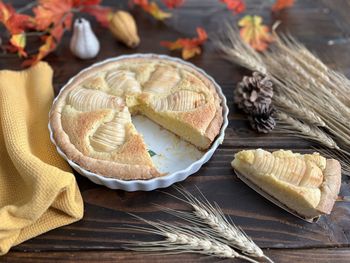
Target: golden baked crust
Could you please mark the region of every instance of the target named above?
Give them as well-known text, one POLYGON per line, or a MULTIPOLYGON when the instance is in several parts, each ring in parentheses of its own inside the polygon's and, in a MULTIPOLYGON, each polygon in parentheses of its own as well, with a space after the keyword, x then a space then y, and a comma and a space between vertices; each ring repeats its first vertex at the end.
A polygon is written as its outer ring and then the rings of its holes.
POLYGON ((316 217, 322 214, 330 214, 340 189, 341 177, 341 170, 339 162, 333 159, 326 159, 317 153, 303 155, 281 150, 271 153, 261 149, 237 152, 232 163, 233 168, 242 175, 258 187, 301 216, 308 219, 316 217))
POLYGON ((148 179, 163 175, 156 170, 141 135, 137 132, 131 121, 130 114, 142 114, 201 149, 208 149, 219 132, 223 121, 221 102, 213 83, 202 74, 189 66, 168 60, 156 58, 128 58, 113 62, 108 62, 81 73, 62 91, 52 107, 50 115, 50 123, 55 141, 60 149, 66 154, 68 158, 87 170, 106 176, 125 180, 142 179, 148 179))

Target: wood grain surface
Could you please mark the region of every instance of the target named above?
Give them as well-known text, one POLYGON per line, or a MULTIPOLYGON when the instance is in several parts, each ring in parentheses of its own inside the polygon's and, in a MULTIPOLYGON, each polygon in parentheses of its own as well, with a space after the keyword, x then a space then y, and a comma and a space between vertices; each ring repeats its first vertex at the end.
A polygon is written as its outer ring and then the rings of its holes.
MULTIPOLYGON (((232 171, 230 164, 234 153, 242 149, 261 147, 270 150, 283 148, 303 152, 312 152, 317 145, 300 139, 278 135, 260 135, 250 130, 246 118, 233 105, 233 90, 236 84, 247 71, 224 60, 209 41, 204 47, 203 54, 189 61, 202 68, 220 84, 227 98, 230 111, 229 122, 224 142, 215 153, 210 161, 181 184, 194 195, 198 195, 196 185, 210 201, 218 203, 229 216, 240 226, 277 262, 350 262, 350 202, 336 202, 332 215, 321 218, 316 224, 309 224, 290 215, 261 197, 239 180, 232 171)), ((121 246, 130 240, 156 240, 157 236, 122 231, 115 229, 126 224, 143 225, 126 213, 131 212, 148 219, 173 222, 174 218, 160 211, 155 204, 187 211, 189 207, 159 191, 130 193, 98 186, 77 174, 76 176, 85 204, 84 218, 79 222, 53 230, 16 246, 5 256, 0 258, 0 262, 122 262, 217 262, 219 259, 189 254, 172 256, 150 256, 122 250, 121 246)), ((187 0, 186 4, 180 9, 174 11, 174 17, 165 23, 157 22, 138 9, 131 10, 136 18, 141 38, 141 45, 135 50, 128 49, 116 41, 108 31, 93 23, 93 29, 101 42, 102 50, 96 59, 83 61, 73 57, 68 48, 71 33, 66 34, 60 48, 46 59, 54 69, 54 86, 56 94, 64 83, 82 69, 98 61, 123 54, 140 53, 156 53, 180 56, 178 52, 171 52, 159 45, 160 40, 173 40, 179 37, 192 36, 197 26, 205 26, 210 36, 220 30, 223 21, 229 20, 235 23, 242 15, 232 16, 218 0, 187 0)), ((350 1, 302 0, 296 1, 295 7, 273 15, 270 10, 271 1, 246 0, 248 14, 259 14, 263 16, 266 23, 271 24, 277 20, 283 21, 280 30, 293 34, 332 68, 337 68, 350 76, 350 35, 349 23, 350 1)), ((14 57, 0 58, 0 69, 20 69, 21 60, 14 57)), ((341 196, 350 196, 349 179, 343 176, 341 196)), ((103 1, 108 5, 127 7, 127 1, 103 1)), ((10 1, 17 7, 23 6, 26 1, 10 1)), ((162 191, 175 193, 174 189, 169 188, 162 191)))

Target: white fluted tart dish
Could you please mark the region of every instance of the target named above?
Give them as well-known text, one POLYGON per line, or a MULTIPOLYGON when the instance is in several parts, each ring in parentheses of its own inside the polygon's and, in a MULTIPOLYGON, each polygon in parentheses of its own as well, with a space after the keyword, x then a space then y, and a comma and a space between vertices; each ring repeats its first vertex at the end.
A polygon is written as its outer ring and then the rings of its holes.
POLYGON ((181 60, 162 55, 146 54, 138 54, 114 58, 95 64, 76 75, 63 87, 54 102, 51 110, 49 127, 52 139, 58 151, 70 164, 74 169, 94 182, 115 189, 122 189, 130 191, 141 190, 151 190, 161 187, 166 187, 185 178, 196 171, 209 159, 224 137, 224 131, 227 125, 227 115, 228 111, 225 98, 220 88, 211 77, 191 64, 181 60))

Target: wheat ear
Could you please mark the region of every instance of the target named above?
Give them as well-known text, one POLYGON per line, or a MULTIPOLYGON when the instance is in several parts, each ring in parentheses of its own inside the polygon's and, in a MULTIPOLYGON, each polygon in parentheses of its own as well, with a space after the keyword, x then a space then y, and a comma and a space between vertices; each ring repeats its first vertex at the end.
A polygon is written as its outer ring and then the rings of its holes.
POLYGON ((310 139, 315 141, 330 148, 339 150, 340 149, 334 140, 329 136, 317 127, 313 126, 303 123, 296 119, 287 115, 286 113, 277 110, 276 115, 277 119, 278 127, 275 132, 282 131, 291 135, 298 136, 298 137, 310 139))
POLYGON ((127 245, 123 246, 126 249, 135 251, 152 252, 162 252, 162 254, 196 253, 218 257, 223 258, 239 258, 253 263, 257 263, 259 262, 239 253, 227 245, 214 239, 209 236, 199 228, 180 225, 172 225, 165 222, 157 222, 146 220, 135 215, 135 217, 152 226, 154 228, 131 226, 128 228, 123 228, 129 230, 135 230, 148 233, 161 235, 166 239, 161 241, 141 242, 132 242, 127 245))
POLYGON ((200 201, 189 192, 183 188, 174 186, 175 189, 182 195, 184 199, 179 198, 175 196, 174 197, 188 203, 193 208, 193 212, 191 213, 164 208, 162 209, 165 211, 180 218, 184 219, 192 223, 198 224, 199 226, 206 225, 210 227, 206 232, 212 232, 216 239, 221 240, 231 246, 241 251, 242 253, 251 257, 264 258, 270 262, 274 262, 263 253, 263 252, 245 232, 234 224, 231 219, 226 217, 218 205, 212 206, 198 188, 198 191, 202 197, 200 201))
POLYGON ((275 94, 273 97, 273 102, 277 109, 279 109, 283 111, 287 111, 293 117, 306 122, 309 124, 321 127, 325 127, 326 125, 322 119, 315 113, 311 110, 300 103, 298 103, 290 99, 283 95, 279 95, 275 94))
POLYGON ((234 28, 227 23, 226 23, 225 27, 225 31, 227 31, 227 34, 225 34, 225 38, 223 35, 217 35, 214 44, 224 55, 223 57, 233 62, 239 63, 240 65, 249 69, 253 71, 258 71, 264 74, 267 74, 267 69, 261 58, 257 53, 257 52, 244 42, 240 38, 239 34, 237 34, 237 28, 234 28))
POLYGON ((330 158, 335 159, 339 161, 341 165, 342 173, 348 176, 350 176, 350 156, 345 153, 341 151, 332 151, 328 149, 324 148, 320 149, 317 149, 317 151, 328 158, 330 158))

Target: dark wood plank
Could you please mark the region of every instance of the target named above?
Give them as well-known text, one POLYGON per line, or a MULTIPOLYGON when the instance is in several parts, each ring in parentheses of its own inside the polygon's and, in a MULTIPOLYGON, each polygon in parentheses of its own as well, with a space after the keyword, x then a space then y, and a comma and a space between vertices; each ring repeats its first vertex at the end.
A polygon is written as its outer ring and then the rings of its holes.
MULTIPOLYGON (((267 201, 243 184, 234 174, 230 166, 234 153, 242 149, 262 147, 271 150, 283 148, 291 149, 301 152, 310 152, 316 144, 304 140, 272 134, 268 135, 259 135, 250 130, 246 117, 233 106, 233 90, 236 84, 247 71, 226 61, 214 49, 214 45, 210 41, 204 45, 203 54, 192 59, 191 62, 202 68, 216 79, 221 86, 227 98, 230 110, 229 123, 224 141, 212 158, 201 170, 187 179, 182 185, 196 195, 195 185, 199 187, 209 200, 217 202, 223 209, 239 225, 260 245, 265 248, 274 248, 266 252, 279 262, 301 261, 318 262, 329 262, 336 258, 338 262, 345 262, 350 253, 348 249, 326 249, 327 247, 350 246, 350 204, 346 202, 337 202, 332 214, 319 220, 316 224, 306 223, 290 215, 267 201), (324 248, 315 250, 302 248, 314 247, 324 248)), ((175 219, 154 208, 153 203, 184 210, 189 209, 185 205, 157 191, 128 193, 121 191, 114 191, 94 184, 77 174, 77 178, 85 203, 85 214, 83 219, 77 223, 54 230, 14 247, 8 255, 0 259, 6 262, 21 262, 25 261, 42 262, 66 260, 72 262, 79 260, 100 261, 161 262, 165 260, 172 262, 181 260, 185 262, 198 262, 198 256, 186 255, 167 257, 145 257, 139 254, 114 251, 120 249, 122 244, 131 240, 155 240, 155 236, 122 232, 113 228, 127 224, 141 224, 125 212, 132 212, 149 219, 171 221, 175 219), (77 250, 85 252, 68 252, 72 250, 77 250), (34 253, 41 250, 46 253, 34 253)), ((197 26, 204 26, 210 35, 218 30, 223 21, 227 19, 235 23, 242 15, 232 16, 219 1, 209 0, 188 0, 183 8, 174 11, 174 18, 164 23, 156 22, 138 9, 131 10, 137 21, 142 41, 140 46, 134 50, 128 49, 119 43, 104 29, 93 23, 93 28, 103 47, 97 58, 85 61, 73 57, 68 48, 71 33, 66 34, 60 48, 46 59, 54 69, 54 87, 56 94, 63 84, 82 69, 92 64, 107 58, 124 54, 152 52, 180 56, 179 52, 170 52, 158 44, 162 40, 173 40, 184 35, 192 36, 197 26)), ((309 0, 297 1, 294 7, 276 14, 270 14, 270 1, 246 0, 248 8, 246 14, 261 14, 268 25, 277 20, 283 21, 280 30, 289 31, 323 59, 331 67, 337 67, 350 76, 350 62, 347 55, 350 51, 350 44, 341 41, 335 45, 329 45, 329 40, 347 39, 349 32, 346 14, 350 11, 348 1, 340 0, 333 6, 332 1, 317 1, 309 0)), ((20 69, 20 60, 16 58, 0 58, 0 69, 20 69)), ((341 195, 350 197, 349 182, 348 178, 343 178, 341 195)), ((118 1, 118 6, 127 7, 127 0, 118 1)), ((13 1, 16 6, 22 6, 24 1, 17 0, 13 1)), ((110 5, 116 5, 116 1, 104 1, 110 5)), ((217 260, 201 258, 203 262, 217 260)), ((174 193, 172 189, 164 190, 174 193)))
MULTIPOLYGON (((3 262, 13 263, 30 262, 40 263, 55 262, 107 262, 111 262, 147 263, 145 262, 160 263, 164 262, 171 263, 183 262, 190 263, 199 262, 203 263, 212 262, 231 262, 236 263, 245 261, 237 259, 222 259, 193 254, 167 255, 149 255, 141 253, 118 251, 107 251, 103 254, 94 251, 82 252, 72 251, 74 252, 57 252, 37 253, 33 252, 29 253, 18 252, 14 252, 9 255, 2 258, 3 262)), ((328 263, 330 262, 345 263, 349 262, 350 254, 350 250, 345 248, 339 248, 335 249, 288 249, 273 249, 264 251, 269 256, 276 262, 282 263, 299 262, 305 262, 306 258, 308 263, 328 263)))

